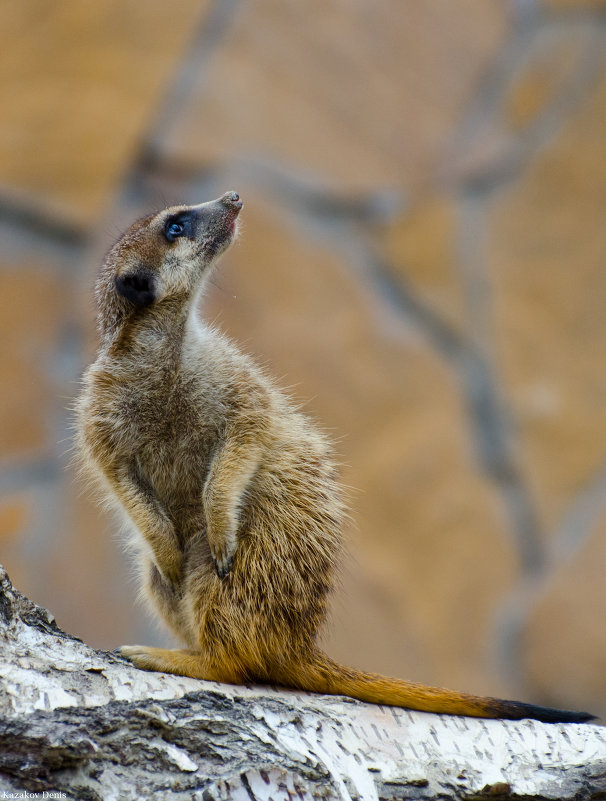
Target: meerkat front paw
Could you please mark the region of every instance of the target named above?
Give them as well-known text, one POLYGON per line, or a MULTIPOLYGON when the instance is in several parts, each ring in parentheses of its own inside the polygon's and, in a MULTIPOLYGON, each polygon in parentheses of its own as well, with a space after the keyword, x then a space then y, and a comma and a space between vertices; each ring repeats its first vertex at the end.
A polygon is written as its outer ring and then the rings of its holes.
POLYGON ((215 570, 219 579, 225 579, 229 574, 233 568, 234 558, 237 548, 237 538, 233 535, 227 537, 223 537, 219 540, 213 540, 209 535, 209 544, 215 570))
POLYGON ((213 557, 213 561, 216 573, 220 579, 225 579, 232 570, 234 558, 232 556, 228 558, 222 557, 217 558, 213 557))

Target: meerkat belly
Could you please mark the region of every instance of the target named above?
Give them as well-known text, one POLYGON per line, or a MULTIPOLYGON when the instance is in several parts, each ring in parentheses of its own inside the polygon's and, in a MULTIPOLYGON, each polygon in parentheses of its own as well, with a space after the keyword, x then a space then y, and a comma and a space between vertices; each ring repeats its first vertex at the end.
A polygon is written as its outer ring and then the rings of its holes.
POLYGON ((137 469, 156 497, 161 507, 174 524, 178 537, 184 541, 204 527, 202 492, 209 465, 207 455, 209 444, 182 437, 177 433, 173 432, 164 437, 160 436, 153 439, 142 438, 135 454, 137 469))

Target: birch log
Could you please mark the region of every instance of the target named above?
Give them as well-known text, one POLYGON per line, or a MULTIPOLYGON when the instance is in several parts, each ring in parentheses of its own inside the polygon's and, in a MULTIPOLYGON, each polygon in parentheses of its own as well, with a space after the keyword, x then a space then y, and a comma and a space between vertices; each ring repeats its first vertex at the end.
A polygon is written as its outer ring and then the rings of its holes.
POLYGON ((177 799, 203 801, 282 801, 318 799, 494 799, 538 799, 565 800, 606 799, 606 729, 591 725, 496 721, 434 715, 264 687, 229 686, 138 670, 111 653, 97 651, 59 629, 52 616, 16 591, 0 567, 1 684, 0 713, 0 798, 19 797, 82 799, 177 799))

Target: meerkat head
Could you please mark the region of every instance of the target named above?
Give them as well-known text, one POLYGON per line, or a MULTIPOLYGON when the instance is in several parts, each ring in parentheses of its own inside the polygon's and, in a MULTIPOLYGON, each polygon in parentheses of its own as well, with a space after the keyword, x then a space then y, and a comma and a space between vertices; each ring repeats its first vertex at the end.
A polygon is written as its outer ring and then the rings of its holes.
POLYGON ((213 201, 191 206, 175 206, 137 221, 121 237, 109 252, 97 283, 97 296, 101 329, 114 328, 132 312, 161 303, 170 299, 185 301, 195 295, 216 259, 226 250, 236 237, 238 216, 243 204, 237 193, 232 191, 213 201))

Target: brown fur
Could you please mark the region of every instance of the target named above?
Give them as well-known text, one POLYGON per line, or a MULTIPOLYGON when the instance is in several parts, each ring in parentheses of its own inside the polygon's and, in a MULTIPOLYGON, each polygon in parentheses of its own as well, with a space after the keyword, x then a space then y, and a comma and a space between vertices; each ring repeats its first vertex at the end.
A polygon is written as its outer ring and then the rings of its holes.
POLYGON ((198 320, 195 304, 216 257, 232 242, 240 204, 236 194, 228 193, 218 200, 195 207, 174 207, 135 223, 109 252, 97 283, 100 342, 99 355, 84 377, 84 388, 78 403, 78 444, 85 469, 99 478, 108 499, 126 512, 139 547, 139 562, 145 593, 154 608, 188 648, 183 651, 125 645, 120 651, 140 668, 234 683, 265 682, 424 710, 477 716, 580 720, 583 716, 460 694, 359 672, 336 665, 314 643, 327 612, 327 601, 341 556, 345 510, 329 443, 257 366, 221 334, 198 320), (186 219, 186 231, 170 241, 167 227, 173 219, 186 219))

